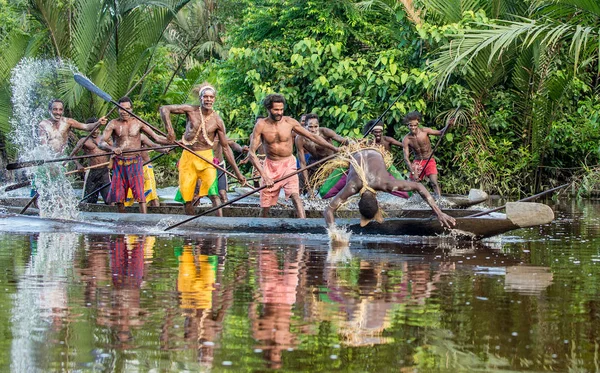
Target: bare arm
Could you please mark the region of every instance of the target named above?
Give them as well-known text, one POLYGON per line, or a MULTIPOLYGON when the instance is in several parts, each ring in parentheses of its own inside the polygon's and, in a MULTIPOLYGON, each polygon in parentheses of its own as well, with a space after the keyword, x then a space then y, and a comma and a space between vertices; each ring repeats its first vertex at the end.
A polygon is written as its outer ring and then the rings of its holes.
MULTIPOLYGON (((141 137, 141 142, 144 148, 145 147, 157 147, 158 145, 151 140, 144 134, 142 132, 141 137)), ((154 151, 166 154, 172 149, 158 149, 156 150, 152 150, 154 151)))
POLYGON ((386 141, 391 145, 397 146, 398 147, 403 147, 403 143, 393 138, 394 137, 385 136, 385 141, 386 141))
POLYGON ((250 138, 249 158, 252 164, 260 174, 264 184, 268 187, 270 187, 274 185, 273 181, 269 177, 265 175, 263 167, 256 154, 258 147, 262 145, 262 138, 261 133, 263 125, 259 120, 256 124, 250 138))
POLYGON ((358 192, 360 186, 354 182, 350 180, 350 174, 348 177, 348 183, 344 187, 333 199, 327 206, 323 213, 328 228, 335 226, 335 213, 340 206, 350 197, 358 192))
POLYGON ((175 141, 175 133, 172 124, 170 116, 172 114, 186 114, 195 110, 195 107, 191 105, 166 105, 159 108, 160 115, 163 122, 167 131, 169 143, 175 141))
POLYGON ((107 121, 106 117, 101 117, 97 122, 91 123, 85 123, 85 124, 71 118, 67 118, 67 121, 70 126, 71 127, 89 132, 90 131, 94 129, 98 124, 104 125, 108 122, 107 121))
POLYGON ((233 151, 237 152, 238 153, 242 153, 248 151, 248 147, 247 146, 243 147, 237 143, 233 140, 231 139, 226 140, 228 141, 227 143, 233 151))
POLYGON ((412 165, 410 161, 410 154, 409 141, 407 136, 405 136, 402 141, 401 146, 402 144, 404 160, 410 174, 414 175, 414 170, 412 169, 412 165))
POLYGON ((103 132, 99 142, 98 147, 103 150, 115 152, 113 153, 117 154, 121 154, 121 148, 113 146, 112 138, 112 134, 114 130, 114 121, 110 121, 103 132))
POLYGON ((420 129, 428 135, 438 136, 441 135, 446 128, 445 126, 444 129, 440 130, 438 130, 426 127, 424 127, 420 129))
POLYGON ((350 140, 341 136, 334 131, 328 128, 321 128, 321 133, 327 138, 329 138, 343 145, 348 145, 350 142, 350 140))
POLYGON ((142 122, 138 122, 142 125, 141 130, 151 136, 157 143, 165 145, 168 145, 172 143, 165 136, 159 135, 149 126, 142 122))
POLYGON ((303 127, 296 120, 292 119, 295 123, 292 129, 295 132, 299 135, 303 136, 311 140, 317 144, 329 149, 337 153, 339 149, 325 140, 320 136, 316 136, 314 135, 303 127))

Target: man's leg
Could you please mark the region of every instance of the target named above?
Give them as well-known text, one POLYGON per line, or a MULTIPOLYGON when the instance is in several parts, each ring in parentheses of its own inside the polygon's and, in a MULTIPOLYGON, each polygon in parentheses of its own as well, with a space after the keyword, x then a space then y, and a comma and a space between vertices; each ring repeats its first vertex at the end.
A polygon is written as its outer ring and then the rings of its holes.
POLYGON ((125 213, 125 207, 123 202, 117 202, 116 205, 117 203, 118 212, 121 213, 125 213))
POLYGON ((193 201, 187 201, 189 202, 185 202, 184 206, 185 214, 188 215, 195 215, 195 209, 193 205, 193 201))
POLYGON ((155 199, 151 200, 148 204, 149 206, 154 207, 159 207, 160 205, 159 201, 158 199, 155 199))
POLYGON ((260 217, 266 218, 269 217, 270 213, 270 207, 263 207, 260 214, 260 217))
POLYGON ((428 175, 429 180, 431 185, 434 192, 434 198, 436 198, 436 199, 441 197, 441 190, 438 181, 438 175, 436 174, 430 174, 432 175, 428 175))
POLYGON ((304 219, 306 218, 305 211, 303 205, 303 203, 298 193, 294 193, 290 195, 290 197, 296 209, 297 217, 297 218, 304 219))
POLYGON ((219 195, 222 203, 227 203, 228 201, 227 193, 226 190, 221 189, 220 191, 219 189, 219 195))
MULTIPOLYGON (((212 196, 208 196, 211 201, 213 207, 216 207, 220 205, 220 197, 216 195, 210 195, 212 196)), ((221 209, 220 209, 216 211, 216 215, 219 217, 223 217, 223 214, 221 209)))
POLYGON ((139 205, 140 213, 146 214, 147 212, 147 206, 146 202, 139 202, 139 205))

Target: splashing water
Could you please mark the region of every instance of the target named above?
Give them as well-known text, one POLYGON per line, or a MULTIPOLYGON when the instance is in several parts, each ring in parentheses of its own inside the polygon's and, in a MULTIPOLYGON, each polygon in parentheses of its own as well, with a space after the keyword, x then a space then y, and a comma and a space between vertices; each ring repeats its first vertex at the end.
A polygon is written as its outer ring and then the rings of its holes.
MULTIPOLYGON (((12 91, 13 115, 10 121, 12 128, 12 140, 19 150, 19 161, 42 159, 46 160, 56 158, 63 155, 56 153, 47 146, 41 144, 38 134, 38 126, 41 121, 49 116, 47 109, 49 101, 57 95, 57 88, 55 82, 59 80, 58 73, 62 70, 76 70, 71 66, 59 60, 41 60, 25 58, 13 69, 11 80, 12 91)), ((64 168, 58 163, 49 163, 41 166, 27 169, 27 177, 32 179, 39 194, 38 205, 41 217, 50 218, 76 219, 78 215, 77 205, 78 200, 69 181, 65 175, 64 168)))
POLYGON ((327 228, 328 235, 330 240, 330 246, 348 246, 349 244, 352 233, 344 226, 333 225, 332 227, 327 228))

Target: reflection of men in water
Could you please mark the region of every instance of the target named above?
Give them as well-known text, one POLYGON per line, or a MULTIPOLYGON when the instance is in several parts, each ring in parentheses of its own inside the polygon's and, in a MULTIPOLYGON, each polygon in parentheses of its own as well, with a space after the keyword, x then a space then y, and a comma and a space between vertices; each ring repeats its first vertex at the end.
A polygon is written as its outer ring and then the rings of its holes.
MULTIPOLYGON (((102 186, 110 183, 110 178, 108 166, 109 158, 108 156, 99 156, 95 157, 89 158, 89 169, 85 171, 83 196, 86 196, 92 192, 97 191, 86 199, 85 202, 95 204, 98 200, 98 195, 101 195, 105 204, 108 204, 107 200, 109 188, 108 186, 98 191, 97 190, 102 186)), ((86 155, 91 155, 105 153, 98 145, 100 138, 100 130, 96 129, 84 143, 85 138, 80 139, 76 146, 83 150, 86 155)), ((86 123, 92 123, 96 122, 95 118, 91 118, 86 121, 86 123)), ((77 167, 80 167, 79 162, 77 167)))
POLYGON ((42 144, 46 144, 56 153, 62 153, 67 145, 68 138, 71 128, 74 128, 87 131, 91 131, 98 123, 106 124, 106 118, 103 117, 97 122, 83 124, 71 118, 64 117, 64 104, 62 100, 55 99, 50 102, 48 107, 50 118, 43 120, 39 123, 39 129, 38 131, 40 138, 42 144))
POLYGON ((290 331, 292 312, 292 308, 296 301, 296 291, 299 281, 299 264, 305 249, 301 245, 295 258, 284 257, 284 263, 280 263, 277 251, 265 249, 259 251, 259 277, 262 303, 262 314, 252 317, 253 321, 254 338, 261 343, 259 347, 263 350, 266 358, 271 363, 270 368, 276 369, 281 367, 281 352, 296 345, 294 334, 290 331))
MULTIPOLYGON (((177 289, 180 294, 180 307, 186 320, 184 334, 185 341, 198 342, 199 360, 206 365, 211 366, 214 352, 211 344, 206 342, 214 342, 219 327, 220 321, 213 319, 213 309, 223 306, 213 307, 213 293, 217 279, 218 255, 194 254, 195 250, 201 251, 201 247, 194 248, 190 245, 185 245, 179 257, 179 269, 177 281, 177 289)), ((218 249, 222 246, 221 236, 216 241, 215 245, 218 249)))
POLYGON ((116 328, 116 336, 119 342, 124 343, 131 342, 132 337, 131 328, 142 325, 145 313, 140 304, 140 293, 144 272, 144 248, 145 238, 132 235, 120 236, 110 243, 110 265, 114 290, 107 314, 98 317, 98 323, 107 325, 116 328))
POLYGON ((426 188, 418 182, 392 179, 387 171, 384 159, 380 152, 374 149, 365 149, 351 155, 350 164, 346 185, 329 204, 325 210, 324 215, 327 224, 330 228, 335 225, 334 213, 349 197, 358 193, 360 194, 359 209, 361 216, 361 225, 366 225, 372 220, 383 221, 376 197, 377 190, 390 193, 398 190, 409 191, 417 191, 432 209, 443 226, 450 228, 455 225, 455 220, 441 211, 426 188))

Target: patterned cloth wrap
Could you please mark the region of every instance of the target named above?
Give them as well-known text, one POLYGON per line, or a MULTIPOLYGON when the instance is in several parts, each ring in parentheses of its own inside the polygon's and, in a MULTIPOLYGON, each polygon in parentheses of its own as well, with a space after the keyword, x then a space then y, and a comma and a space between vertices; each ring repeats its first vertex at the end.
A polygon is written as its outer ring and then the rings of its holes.
POLYGON ((133 197, 138 202, 145 203, 144 186, 143 161, 140 154, 136 157, 130 158, 113 157, 112 167, 113 173, 108 199, 110 203, 124 203, 127 195, 127 190, 131 188, 133 197))
MULTIPOLYGON (((158 199, 155 177, 152 164, 148 164, 143 166, 144 182, 144 194, 147 203, 153 200, 158 199)), ((125 202, 125 206, 132 206, 135 201, 131 189, 129 189, 125 202)))

